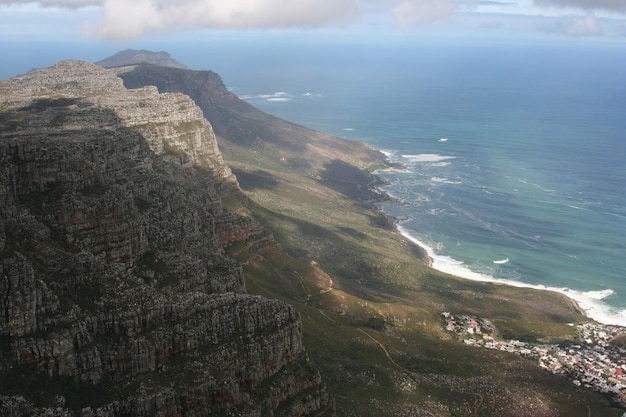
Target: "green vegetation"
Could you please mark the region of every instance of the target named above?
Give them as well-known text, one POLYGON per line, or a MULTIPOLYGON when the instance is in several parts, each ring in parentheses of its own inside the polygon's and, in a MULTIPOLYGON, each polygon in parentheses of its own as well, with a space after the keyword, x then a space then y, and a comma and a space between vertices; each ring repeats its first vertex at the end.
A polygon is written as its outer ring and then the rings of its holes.
MULTIPOLYGON (((619 416, 620 412, 599 394, 575 387, 568 381, 539 368, 535 362, 512 354, 465 346, 442 329, 440 314, 444 311, 480 316, 494 323, 498 336, 533 341, 561 341, 575 339, 575 329, 566 324, 586 320, 567 299, 556 293, 469 281, 450 276, 427 267, 422 250, 396 232, 392 221, 375 209, 373 204, 381 198, 367 189, 372 180, 371 175, 339 160, 344 155, 312 152, 297 153, 308 162, 295 167, 287 162, 297 156, 284 148, 241 146, 222 139, 220 147, 250 200, 246 209, 271 232, 280 246, 263 252, 245 267, 246 284, 249 292, 283 300, 293 305, 302 316, 305 347, 335 397, 338 416, 410 415, 415 410, 427 411, 436 416, 522 416, 531 407, 539 407, 536 416, 555 408, 564 416, 619 416)), ((361 167, 372 166, 376 161, 364 158, 361 167)))
POLYGON ((167 155, 178 157, 182 157, 182 156, 186 155, 186 152, 182 149, 181 148, 171 144, 170 142, 164 140, 163 145, 163 152, 167 155))
MULTIPOLYGON (((424 261, 424 252, 403 237, 393 228, 393 219, 388 219, 373 207, 382 197, 369 189, 376 182, 370 171, 385 168, 384 156, 369 147, 305 129, 260 112, 230 93, 217 78, 208 83, 199 76, 178 84, 178 89, 194 98, 219 137, 219 145, 226 161, 238 178, 249 201, 232 198, 226 206, 247 213, 266 228, 275 240, 251 238, 249 242, 229 246, 228 252, 243 263, 248 292, 283 300, 293 305, 302 318, 305 349, 334 396, 338 416, 494 416, 620 417, 622 412, 612 407, 606 398, 541 369, 533 362, 513 354, 465 346, 442 328, 441 312, 475 315, 501 326, 500 333, 539 340, 563 340, 576 335, 568 323, 586 320, 570 303, 559 294, 462 280, 430 269, 424 261)), ((141 75, 153 83, 171 81, 146 67, 141 75)))
POLYGON ((563 324, 550 321, 534 321, 532 322, 520 320, 493 320, 498 331, 500 338, 508 340, 513 339, 531 343, 535 342, 548 343, 556 343, 566 341, 574 341, 576 335, 572 333, 572 328, 563 324))
POLYGON ((195 120, 182 122, 181 122, 175 125, 174 128, 177 133, 182 134, 189 133, 198 130, 202 128, 202 122, 198 119, 195 120))
POLYGON ((3 374, 0 380, 0 393, 8 396, 15 395, 27 398, 33 402, 35 406, 46 406, 61 401, 66 407, 75 412, 79 412, 84 406, 98 407, 120 398, 122 391, 125 395, 137 388, 127 382, 115 381, 106 379, 97 384, 87 384, 76 381, 69 377, 59 376, 55 378, 50 378, 42 375, 41 371, 29 365, 12 366, 9 371, 3 374))

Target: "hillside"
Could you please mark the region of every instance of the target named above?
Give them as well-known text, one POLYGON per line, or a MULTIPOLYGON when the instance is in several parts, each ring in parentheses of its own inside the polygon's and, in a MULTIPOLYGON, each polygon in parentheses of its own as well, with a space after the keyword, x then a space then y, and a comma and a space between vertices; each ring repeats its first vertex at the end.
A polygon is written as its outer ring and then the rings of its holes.
POLYGON ((246 239, 250 241, 268 239, 267 233, 251 218, 226 208, 225 200, 245 200, 228 166, 223 161, 212 128, 193 101, 181 93, 159 94, 154 86, 128 91, 112 71, 81 61, 67 61, 0 83, 0 416, 19 416, 259 416, 330 415, 333 411, 331 397, 303 347, 301 319, 288 304, 247 293, 241 264, 224 252, 224 246, 246 239))
POLYGON ((258 111, 228 91, 217 74, 207 71, 180 70, 144 64, 115 69, 129 89, 154 84, 161 91, 180 91, 192 97, 215 129, 225 161, 236 175, 249 200, 246 211, 272 233, 278 244, 252 252, 245 244, 230 245, 226 250, 243 263, 247 290, 291 303, 303 317, 304 344, 335 398, 338 415, 383 416, 617 416, 622 414, 601 395, 578 387, 539 368, 535 362, 510 354, 465 346, 443 330, 441 312, 479 316, 495 324, 498 336, 533 341, 565 341, 577 337, 568 323, 585 320, 570 301, 558 294, 468 281, 445 275, 428 267, 424 252, 399 234, 390 220, 376 209, 376 202, 384 197, 371 188, 378 181, 370 172, 386 166, 382 154, 362 144, 332 137, 281 120, 258 111))
POLYGON ((429 268, 425 252, 398 234, 393 222, 375 207, 385 196, 376 191, 375 169, 389 168, 382 154, 368 146, 306 129, 258 111, 228 91, 216 73, 144 64, 106 69, 80 61, 67 61, 0 83, 0 416, 326 416, 493 416, 616 417, 623 414, 603 396, 542 370, 536 362, 510 353, 467 346, 443 328, 442 312, 479 317, 493 327, 495 337, 559 343, 578 337, 569 323, 586 320, 569 300, 555 293, 461 280, 429 268))

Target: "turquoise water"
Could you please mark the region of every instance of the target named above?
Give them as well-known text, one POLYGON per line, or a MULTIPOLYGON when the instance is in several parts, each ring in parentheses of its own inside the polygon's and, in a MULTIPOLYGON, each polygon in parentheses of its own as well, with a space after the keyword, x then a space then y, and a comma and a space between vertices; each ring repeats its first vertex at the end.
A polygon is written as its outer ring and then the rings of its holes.
POLYGON ((379 173, 391 183, 384 189, 400 201, 383 205, 384 211, 401 219, 400 230, 429 250, 436 268, 465 277, 560 290, 578 301, 591 317, 604 323, 626 325, 626 85, 626 47, 594 44, 511 45, 485 44, 422 44, 359 46, 310 45, 306 48, 265 46, 216 69, 235 93, 261 109, 297 123, 340 136, 371 143, 406 168, 399 172, 379 173), (248 58, 254 66, 243 66, 248 58))

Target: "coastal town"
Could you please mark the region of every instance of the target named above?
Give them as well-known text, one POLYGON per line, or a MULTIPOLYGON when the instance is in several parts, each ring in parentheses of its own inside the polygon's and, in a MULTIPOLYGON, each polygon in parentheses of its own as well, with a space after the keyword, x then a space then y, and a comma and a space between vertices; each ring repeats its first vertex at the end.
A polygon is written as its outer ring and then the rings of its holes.
POLYGON ((613 402, 626 409, 626 348, 610 343, 620 337, 626 335, 626 329, 622 327, 605 325, 594 323, 570 324, 577 327, 579 336, 577 341, 563 344, 537 344, 514 340, 496 340, 494 326, 486 320, 474 316, 460 315, 456 316, 444 311, 442 317, 445 329, 453 333, 466 344, 485 348, 511 352, 539 361, 539 365, 555 374, 561 375, 571 380, 574 384, 598 391, 610 396, 613 402))

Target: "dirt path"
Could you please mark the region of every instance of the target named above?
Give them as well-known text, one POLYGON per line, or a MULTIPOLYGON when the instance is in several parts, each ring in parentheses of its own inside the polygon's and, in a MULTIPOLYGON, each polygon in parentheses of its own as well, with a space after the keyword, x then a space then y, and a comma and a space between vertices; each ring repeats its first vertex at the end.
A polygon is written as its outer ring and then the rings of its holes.
POLYGON ((396 363, 390 355, 389 353, 382 343, 368 333, 362 329, 359 328, 358 330, 363 333, 375 342, 383 351, 391 363, 398 368, 408 372, 410 372, 401 366, 396 363))
MULTIPOLYGON (((367 336, 377 344, 383 351, 388 359, 394 366, 410 375, 413 372, 404 368, 394 361, 388 351, 383 344, 371 335, 364 330, 359 328, 358 330, 367 336)), ((481 393, 473 392, 468 392, 458 391, 459 393, 474 395, 478 397, 478 400, 475 406, 473 415, 478 416, 479 411, 482 407, 484 402, 484 398, 481 393)))

